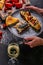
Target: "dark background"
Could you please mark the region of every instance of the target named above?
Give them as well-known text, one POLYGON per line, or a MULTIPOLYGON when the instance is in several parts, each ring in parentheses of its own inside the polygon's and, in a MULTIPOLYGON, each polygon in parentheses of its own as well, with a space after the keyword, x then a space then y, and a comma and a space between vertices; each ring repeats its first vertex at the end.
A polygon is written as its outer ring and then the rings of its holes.
MULTIPOLYGON (((20 56, 18 57, 18 61, 21 63, 18 65, 43 65, 43 46, 37 47, 32 49, 28 46, 24 45, 20 45, 20 56)), ((0 65, 8 65, 8 61, 9 59, 7 53, 7 47, 9 43, 9 42, 17 40, 15 41, 19 41, 21 39, 17 39, 19 38, 13 36, 8 30, 4 30, 3 37, 4 38, 0 41, 4 44, 0 44, 0 65)), ((34 5, 38 7, 43 8, 43 0, 29 0, 31 1, 31 5, 34 5)), ((43 31, 39 36, 43 38, 43 31)))

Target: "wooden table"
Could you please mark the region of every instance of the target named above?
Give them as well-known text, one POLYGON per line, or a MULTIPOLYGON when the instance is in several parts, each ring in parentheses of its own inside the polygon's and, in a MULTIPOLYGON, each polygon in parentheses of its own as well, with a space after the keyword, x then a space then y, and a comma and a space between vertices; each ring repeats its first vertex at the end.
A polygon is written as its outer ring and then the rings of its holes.
MULTIPOLYGON (((38 47, 31 49, 30 47, 23 45, 21 45, 20 48, 21 49, 19 61, 21 64, 19 65, 43 65, 43 45, 42 47, 38 47)), ((16 41, 21 40, 16 37, 12 36, 12 35, 8 30, 7 28, 6 30, 2 30, 3 32, 3 39, 0 41, 4 44, 0 44, 0 65, 8 65, 8 61, 7 50, 7 46, 9 43, 10 42, 16 40, 16 41)), ((38 7, 43 8, 43 0, 30 0, 32 5, 34 5, 38 7)), ((43 31, 39 36, 43 38, 43 31)))

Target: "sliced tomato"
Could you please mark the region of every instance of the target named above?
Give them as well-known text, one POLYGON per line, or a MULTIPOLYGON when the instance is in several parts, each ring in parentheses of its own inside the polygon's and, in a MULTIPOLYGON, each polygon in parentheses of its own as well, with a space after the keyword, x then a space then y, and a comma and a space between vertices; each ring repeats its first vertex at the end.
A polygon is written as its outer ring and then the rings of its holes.
POLYGON ((35 25, 35 21, 31 21, 33 22, 31 23, 35 25))
POLYGON ((31 20, 31 17, 29 16, 26 18, 29 20, 31 20))

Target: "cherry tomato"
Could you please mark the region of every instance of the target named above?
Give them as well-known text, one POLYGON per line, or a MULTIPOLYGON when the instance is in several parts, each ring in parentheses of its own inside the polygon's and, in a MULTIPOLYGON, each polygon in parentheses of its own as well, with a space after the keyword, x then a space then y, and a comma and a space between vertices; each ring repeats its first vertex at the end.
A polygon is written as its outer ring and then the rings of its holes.
POLYGON ((5 6, 4 11, 5 12, 8 10, 5 6))
POLYGON ((0 36, 0 40, 2 37, 3 36, 0 36))
POLYGON ((3 24, 3 28, 5 29, 7 27, 6 24, 3 24))
POLYGON ((22 8, 22 5, 24 4, 20 3, 15 3, 15 5, 17 9, 22 8))
POLYGON ((12 2, 12 5, 15 6, 15 2, 12 2))
POLYGON ((2 36, 2 31, 0 31, 0 36, 2 36))
POLYGON ((18 0, 10 0, 13 2, 18 3, 20 1, 18 0))
POLYGON ((12 8, 12 4, 10 3, 6 3, 5 6, 5 7, 9 8, 12 8))
POLYGON ((4 1, 7 3, 8 3, 11 1, 9 0, 4 1))

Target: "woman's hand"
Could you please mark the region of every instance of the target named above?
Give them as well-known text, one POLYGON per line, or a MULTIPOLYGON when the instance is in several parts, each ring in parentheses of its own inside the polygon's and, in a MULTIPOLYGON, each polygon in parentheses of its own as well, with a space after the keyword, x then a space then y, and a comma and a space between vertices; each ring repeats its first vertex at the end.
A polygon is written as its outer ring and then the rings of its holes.
POLYGON ((35 11, 40 14, 43 14, 43 9, 33 6, 26 6, 23 8, 30 9, 31 9, 35 11))
POLYGON ((43 45, 43 39, 39 37, 34 36, 29 38, 23 38, 27 41, 28 41, 30 42, 26 42, 24 43, 28 45, 32 48, 38 46, 43 45))

